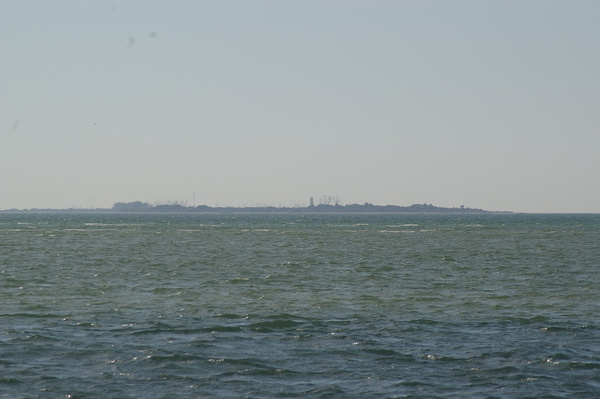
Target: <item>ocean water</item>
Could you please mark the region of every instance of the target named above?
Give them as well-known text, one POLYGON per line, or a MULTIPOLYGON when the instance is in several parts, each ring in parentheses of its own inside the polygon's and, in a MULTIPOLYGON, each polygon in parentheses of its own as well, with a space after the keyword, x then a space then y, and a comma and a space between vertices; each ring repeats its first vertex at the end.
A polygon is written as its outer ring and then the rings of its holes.
POLYGON ((427 215, 133 214, 4 214, 0 214, 0 398, 570 398, 600 398, 600 215, 527 215, 523 214, 427 215))

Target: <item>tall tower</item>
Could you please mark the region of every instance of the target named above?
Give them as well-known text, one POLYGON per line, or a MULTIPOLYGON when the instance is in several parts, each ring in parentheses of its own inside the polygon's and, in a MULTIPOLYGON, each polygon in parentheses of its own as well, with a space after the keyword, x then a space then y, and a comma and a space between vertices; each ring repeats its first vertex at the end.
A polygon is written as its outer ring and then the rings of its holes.
POLYGON ((314 202, 313 197, 310 197, 310 207, 314 207, 314 202))

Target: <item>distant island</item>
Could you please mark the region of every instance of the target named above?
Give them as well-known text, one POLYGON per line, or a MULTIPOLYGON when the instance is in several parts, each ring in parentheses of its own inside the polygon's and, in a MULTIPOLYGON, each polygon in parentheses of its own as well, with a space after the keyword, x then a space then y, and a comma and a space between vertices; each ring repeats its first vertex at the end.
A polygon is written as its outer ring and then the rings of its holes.
POLYGON ((498 212, 479 209, 468 208, 463 205, 455 208, 440 207, 429 204, 414 204, 409 206, 387 205, 375 205, 370 203, 341 205, 340 203, 330 204, 322 203, 314 206, 311 199, 311 205, 304 207, 282 207, 268 206, 246 207, 211 207, 206 205, 192 206, 186 206, 179 204, 173 204, 151 205, 140 201, 124 203, 120 202, 113 204, 112 211, 118 212, 182 212, 205 213, 511 213, 509 212, 498 212))
POLYGON ((284 207, 266 206, 244 207, 213 207, 205 205, 193 206, 188 206, 178 203, 152 205, 146 202, 137 201, 131 202, 116 202, 112 208, 106 209, 97 208, 91 209, 76 208, 64 209, 26 209, 22 210, 14 209, 6 210, 1 212, 84 212, 105 213, 109 212, 122 213, 142 213, 146 212, 157 213, 439 213, 465 214, 496 213, 513 213, 505 211, 490 211, 462 206, 452 208, 435 206, 431 204, 414 204, 409 206, 387 205, 375 205, 370 203, 358 204, 349 204, 343 205, 338 202, 314 204, 311 197, 311 204, 306 207, 284 207))

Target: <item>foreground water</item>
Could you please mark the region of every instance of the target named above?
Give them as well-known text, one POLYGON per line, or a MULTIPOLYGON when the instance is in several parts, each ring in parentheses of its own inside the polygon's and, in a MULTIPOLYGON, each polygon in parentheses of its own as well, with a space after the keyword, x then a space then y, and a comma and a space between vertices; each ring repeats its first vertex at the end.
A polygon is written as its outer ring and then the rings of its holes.
POLYGON ((600 215, 256 215, 110 214, 0 214, 0 398, 465 398, 600 398, 600 215))

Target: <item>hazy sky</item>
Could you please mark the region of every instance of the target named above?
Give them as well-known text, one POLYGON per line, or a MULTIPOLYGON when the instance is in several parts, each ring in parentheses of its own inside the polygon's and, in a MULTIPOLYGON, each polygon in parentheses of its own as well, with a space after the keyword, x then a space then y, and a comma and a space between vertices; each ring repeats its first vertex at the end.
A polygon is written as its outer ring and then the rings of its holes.
POLYGON ((342 202, 408 205, 415 203, 533 212, 600 212, 600 0, 388 0, 156 1, 0 0, 0 209, 23 208, 111 207, 115 201, 176 201, 213 206, 308 205, 309 196, 337 195, 342 202))

